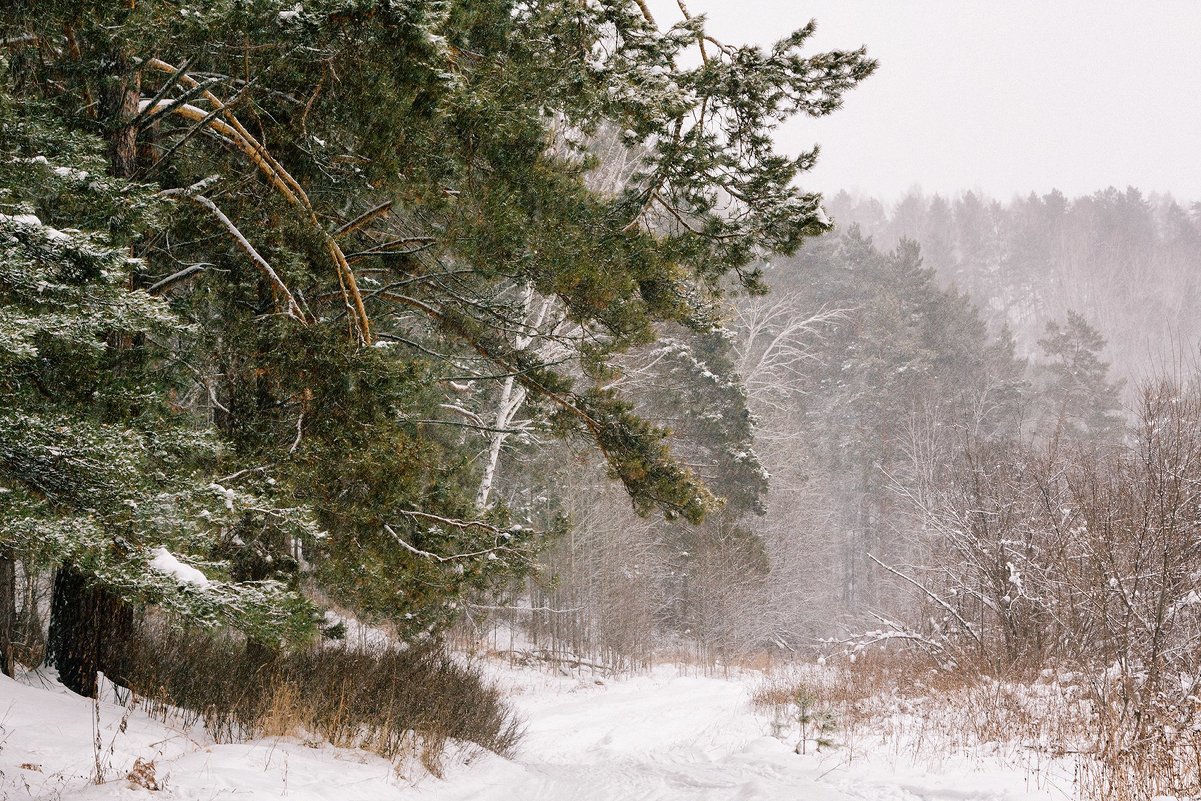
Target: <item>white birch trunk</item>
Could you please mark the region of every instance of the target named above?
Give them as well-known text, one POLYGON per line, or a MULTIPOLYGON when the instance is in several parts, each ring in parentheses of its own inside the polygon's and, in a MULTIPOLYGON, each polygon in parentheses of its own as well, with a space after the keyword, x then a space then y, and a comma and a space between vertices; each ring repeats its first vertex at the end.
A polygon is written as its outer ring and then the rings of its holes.
MULTIPOLYGON (((515 416, 522 406, 527 394, 525 389, 516 383, 515 376, 509 375, 504 380, 494 422, 494 429, 483 476, 476 498, 476 507, 486 508, 493 488, 500 454, 515 416)), ((542 303, 534 319, 528 321, 528 333, 517 336, 514 345, 519 350, 525 350, 534 340, 534 332, 544 322, 553 300, 547 297, 542 303)), ((533 285, 526 285, 523 301, 523 320, 528 318, 534 297, 533 285)))

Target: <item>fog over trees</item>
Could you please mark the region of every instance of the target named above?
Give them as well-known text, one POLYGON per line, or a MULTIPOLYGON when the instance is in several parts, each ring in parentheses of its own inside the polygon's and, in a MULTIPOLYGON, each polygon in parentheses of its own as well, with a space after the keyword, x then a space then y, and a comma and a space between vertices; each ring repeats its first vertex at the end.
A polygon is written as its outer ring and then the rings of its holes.
MULTIPOLYGON (((1170 198, 1145 199, 1135 190, 1109 190, 1071 201, 1057 193, 1000 204, 968 192, 952 201, 913 194, 888 211, 878 202, 841 193, 826 202, 837 229, 793 256, 763 265, 770 295, 736 297, 726 311, 732 362, 703 363, 702 371, 733 370, 745 389, 745 402, 754 419, 754 453, 770 474, 768 499, 789 497, 785 521, 774 521, 769 500, 766 517, 747 517, 750 529, 763 535, 786 521, 798 535, 817 528, 828 532, 830 543, 809 542, 807 562, 834 549, 842 552, 842 588, 828 591, 854 609, 884 590, 869 557, 868 531, 885 548, 887 528, 905 525, 906 506, 890 488, 906 471, 920 475, 935 446, 956 447, 966 435, 1034 442, 1121 442, 1139 401, 1141 381, 1187 366, 1195 338, 1193 271, 1201 252, 1199 221, 1170 198), (829 520, 796 525, 802 498, 836 479, 844 494, 815 503, 829 520)), ((630 383, 648 385, 647 369, 665 371, 656 387, 660 397, 682 390, 679 368, 662 364, 667 349, 649 353, 630 383)), ((703 435, 693 420, 658 412, 684 443, 703 435)), ((790 592, 806 585, 821 597, 812 581, 796 581, 790 592)), ((703 399, 689 401, 701 417, 703 399)))
POLYGON ((889 209, 876 200, 839 193, 827 199, 827 209, 844 227, 855 223, 883 249, 891 249, 904 238, 921 244, 924 264, 936 272, 942 286, 954 285, 971 296, 994 331, 1008 325, 1024 355, 1035 356, 1047 322, 1063 320, 1070 311, 1080 315, 1107 340, 1105 355, 1116 378, 1126 379, 1130 386, 1189 355, 1198 340, 1196 265, 1201 248, 1201 224, 1196 203, 1161 195, 1146 195, 1134 187, 1106 187, 1086 196, 1069 198, 1057 191, 999 201, 970 191, 952 198, 911 193, 889 209))

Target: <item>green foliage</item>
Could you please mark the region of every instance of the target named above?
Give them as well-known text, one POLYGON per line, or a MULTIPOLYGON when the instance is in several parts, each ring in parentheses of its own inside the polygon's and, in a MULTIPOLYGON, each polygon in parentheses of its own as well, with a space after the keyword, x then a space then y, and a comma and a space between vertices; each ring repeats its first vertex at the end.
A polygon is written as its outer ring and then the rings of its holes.
POLYGON ((817 698, 807 686, 801 685, 796 690, 793 697, 793 702, 796 707, 796 720, 798 724, 800 737, 797 748, 799 753, 805 753, 808 741, 812 739, 818 749, 834 747, 832 736, 837 729, 837 722, 833 710, 819 706, 817 698))
MULTIPOLYGON (((279 581, 307 568, 330 595, 368 613, 410 620, 416 632, 445 621, 457 595, 527 570, 538 533, 518 524, 507 508, 473 509, 490 386, 514 376, 541 430, 580 439, 601 453, 638 511, 697 521, 719 504, 700 478, 673 458, 666 429, 647 420, 633 401, 603 383, 623 351, 653 343, 669 326, 703 334, 691 376, 725 375, 723 344, 710 330, 727 275, 758 291, 753 262, 827 229, 819 198, 794 186, 817 152, 791 157, 775 152, 771 131, 792 115, 824 116, 876 66, 862 50, 803 55, 813 24, 766 48, 725 46, 706 38, 701 18, 660 30, 632 0, 443 2, 439 0, 150 0, 118 5, 63 0, 47 4, 18 2, 0 29, 30 45, 14 47, 9 75, 17 96, 46 104, 64 138, 99 135, 106 159, 93 147, 87 172, 131 175, 143 185, 96 182, 115 213, 107 234, 139 256, 112 273, 111 291, 125 296, 89 329, 125 339, 103 352, 117 368, 103 422, 149 436, 183 423, 214 434, 221 445, 190 454, 192 471, 228 464, 226 487, 313 514, 316 525, 288 534, 274 513, 250 507, 208 557, 227 560, 231 577, 244 582, 279 581), (519 344, 531 327, 508 299, 524 286, 554 302, 559 325, 575 328, 566 356, 519 344), (631 180, 611 195, 589 189, 593 138, 612 129, 637 162, 631 180), (169 298, 167 307, 122 282, 169 298)), ((745 406, 735 382, 706 389, 705 433, 724 448, 717 490, 741 509, 754 509, 765 478, 748 446, 751 421, 720 410, 745 406)), ((72 228, 100 231, 97 220, 70 199, 38 206, 61 208, 72 228)), ((37 334, 0 319, 0 326, 27 357, 37 334)))
MULTIPOLYGON (((70 563, 98 584, 128 599, 153 603, 204 624, 231 623, 256 636, 300 635, 311 629, 310 607, 276 580, 245 584, 227 581, 226 564, 210 561, 220 541, 266 505, 266 498, 228 492, 211 481, 222 454, 220 446, 189 417, 171 409, 165 389, 172 381, 161 343, 190 333, 162 301, 129 288, 130 276, 140 265, 117 243, 135 227, 138 208, 148 226, 154 205, 141 187, 91 175, 84 167, 95 169, 97 146, 48 122, 37 107, 15 108, 7 94, 0 97, 0 404, 0 545, 34 568, 70 563), (190 582, 150 565, 156 554, 166 546, 205 568, 206 582, 190 582), (50 219, 98 224, 88 213, 120 206, 126 213, 110 215, 108 231, 56 228, 32 212, 39 211, 50 219), (47 145, 60 145, 68 160, 49 161, 47 145)), ((304 512, 272 506, 270 527, 282 531, 314 530, 304 512)))
POLYGON ((745 389, 731 357, 731 344, 728 331, 712 331, 688 335, 686 331, 676 331, 663 337, 638 360, 649 363, 648 376, 641 380, 632 379, 629 394, 635 399, 638 412, 670 428, 676 451, 686 463, 696 465, 705 484, 721 501, 724 511, 736 515, 761 512, 769 478, 754 450, 754 429, 745 389))

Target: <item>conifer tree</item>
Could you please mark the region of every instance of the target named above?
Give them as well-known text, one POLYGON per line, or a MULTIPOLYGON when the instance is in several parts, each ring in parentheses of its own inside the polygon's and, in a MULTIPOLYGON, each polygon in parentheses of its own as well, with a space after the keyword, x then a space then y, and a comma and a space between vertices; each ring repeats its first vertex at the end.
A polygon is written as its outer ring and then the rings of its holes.
MULTIPOLYGON (((251 635, 272 639, 312 628, 306 604, 281 582, 234 583, 217 557, 220 545, 240 529, 257 524, 289 536, 311 529, 305 513, 273 505, 267 498, 227 489, 216 482, 223 459, 219 443, 170 401, 180 377, 170 365, 169 342, 192 334, 163 302, 143 291, 129 291, 130 278, 142 266, 126 249, 163 214, 159 203, 147 189, 107 176, 101 141, 65 130, 39 105, 19 103, 3 92, 0 101, 0 409, 0 553, 22 560, 26 570, 57 566, 50 653, 67 687, 91 695, 97 668, 118 676, 130 609, 123 600, 150 602, 196 622, 232 624, 251 635)), ((10 630, 0 645, 6 670, 11 670, 10 630)), ((12 587, 8 585, 0 603, 11 611, 12 587)))
POLYGON ((1069 310, 1063 325, 1053 321, 1047 324, 1045 337, 1038 342, 1044 356, 1039 368, 1042 379, 1042 391, 1045 401, 1047 435, 1054 438, 1096 443, 1119 441, 1123 426, 1120 397, 1123 382, 1108 381, 1109 365, 1100 357, 1106 343, 1098 331, 1082 316, 1069 310))
POLYGON ((817 195, 797 190, 793 179, 813 164, 817 151, 789 157, 775 151, 771 130, 792 115, 824 116, 876 66, 861 49, 804 55, 812 23, 764 49, 718 42, 697 17, 663 29, 633 0, 443 2, 432 0, 224 0, 111 4, 17 1, 0 32, 13 46, 9 74, 14 94, 43 102, 64 128, 104 140, 110 174, 146 185, 160 209, 152 232, 136 243, 128 284, 166 298, 184 327, 170 337, 168 357, 188 374, 174 400, 215 434, 240 468, 230 472, 231 492, 275 493, 312 513, 326 537, 303 533, 297 542, 257 527, 226 543, 234 578, 258 582, 301 553, 327 593, 356 609, 409 622, 414 635, 443 623, 463 588, 496 582, 527 566, 534 535, 501 506, 475 509, 479 477, 472 464, 495 432, 458 398, 487 396, 481 386, 515 380, 548 430, 595 447, 638 511, 697 521, 715 506, 713 493, 671 455, 665 430, 647 421, 606 381, 616 354, 654 341, 665 324, 706 332, 727 275, 758 292, 757 258, 791 250, 828 227, 817 195), (526 287, 551 299, 577 335, 567 360, 518 345, 530 325, 511 297, 526 287), (618 130, 622 146, 638 156, 619 192, 590 189, 595 137, 618 130))

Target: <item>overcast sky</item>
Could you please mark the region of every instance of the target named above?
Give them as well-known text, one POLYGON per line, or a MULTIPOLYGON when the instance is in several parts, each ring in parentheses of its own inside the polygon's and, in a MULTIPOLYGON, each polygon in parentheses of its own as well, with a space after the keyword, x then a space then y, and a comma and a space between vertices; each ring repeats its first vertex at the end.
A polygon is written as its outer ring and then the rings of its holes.
MULTIPOLYGON (((782 129, 778 139, 791 152, 820 142, 823 158, 802 185, 829 193, 843 187, 894 200, 915 184, 928 193, 981 189, 999 198, 1057 187, 1072 196, 1111 185, 1172 192, 1179 200, 1201 200, 1201 1, 1193 0, 994 2, 974 0, 686 0, 691 13, 707 13, 712 34, 722 40, 768 43, 812 17, 819 21, 813 49, 848 48, 864 44, 881 65, 877 73, 848 96, 843 109, 825 120, 799 120, 782 129)), ((680 18, 671 0, 653 2, 660 24, 680 18)))

